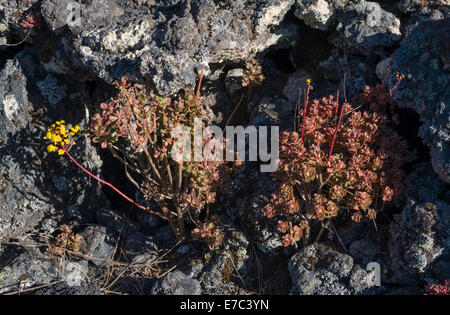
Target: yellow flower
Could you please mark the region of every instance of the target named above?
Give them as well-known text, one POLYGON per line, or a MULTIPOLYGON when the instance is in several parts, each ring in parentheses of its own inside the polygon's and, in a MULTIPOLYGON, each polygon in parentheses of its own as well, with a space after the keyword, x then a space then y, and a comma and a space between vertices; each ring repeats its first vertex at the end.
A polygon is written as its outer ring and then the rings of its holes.
POLYGON ((78 124, 75 126, 70 128, 70 132, 71 136, 73 136, 78 132, 79 132, 81 128, 80 127, 78 124))
POLYGON ((47 146, 47 151, 49 152, 53 152, 57 150, 58 148, 52 144, 51 144, 47 146))
POLYGON ((52 138, 52 140, 54 143, 58 143, 62 142, 62 137, 60 135, 54 134, 52 138))
MULTIPOLYGON (((71 143, 71 137, 72 137, 81 130, 79 124, 69 128, 66 127, 65 120, 60 120, 55 123, 51 125, 43 139, 53 142, 49 145, 47 147, 48 152, 56 152, 60 155, 62 155, 66 152, 61 148, 67 148, 71 143), (68 137, 70 133, 70 138, 68 137)), ((76 144, 73 140, 71 144, 76 144)))

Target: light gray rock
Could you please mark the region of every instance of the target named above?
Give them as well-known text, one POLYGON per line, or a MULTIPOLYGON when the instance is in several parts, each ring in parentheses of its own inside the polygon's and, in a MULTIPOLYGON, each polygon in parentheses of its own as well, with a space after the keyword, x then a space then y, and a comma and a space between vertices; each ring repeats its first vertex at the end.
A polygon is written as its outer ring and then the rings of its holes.
POLYGON ((117 240, 117 236, 115 232, 107 227, 99 226, 88 226, 79 234, 83 237, 83 242, 80 248, 81 252, 86 255, 95 258, 92 259, 92 263, 100 267, 106 266, 111 259, 113 259, 114 252, 117 240))
POLYGON ((73 30, 78 31, 82 29, 91 28, 100 25, 105 25, 118 20, 124 15, 124 11, 120 7, 117 0, 98 1, 83 3, 79 3, 68 0, 60 0, 58 1, 44 1, 41 9, 47 18, 46 21, 51 30, 57 33, 61 33, 64 27, 69 27, 73 30))
POLYGON ((200 259, 196 260, 192 260, 189 265, 185 268, 184 267, 183 271, 188 277, 193 278, 197 278, 204 268, 204 264, 202 263, 200 259))
POLYGON ((322 30, 327 30, 335 15, 335 11, 338 7, 343 5, 347 1, 337 0, 296 0, 296 7, 295 16, 304 21, 306 25, 310 26, 310 27, 322 30))
POLYGON ((66 92, 67 88, 65 84, 59 85, 57 80, 52 74, 48 74, 44 80, 37 82, 37 85, 41 93, 50 104, 54 105, 58 103, 66 96, 66 92))
POLYGON ((400 26, 400 20, 391 13, 383 10, 377 2, 371 2, 363 0, 352 0, 345 7, 343 13, 339 13, 337 17, 338 22, 337 29, 343 36, 350 45, 360 49, 371 49, 380 46, 391 46, 401 39, 400 26))
POLYGON ((390 243, 390 254, 393 260, 409 272, 415 274, 423 273, 433 262, 438 257, 443 254, 444 250, 449 248, 450 240, 448 230, 448 214, 450 211, 450 205, 442 201, 435 201, 437 202, 422 204, 424 203, 412 204, 401 213, 395 217, 395 222, 391 225, 390 230, 392 237, 390 243))
POLYGON ((375 275, 376 269, 369 272, 362 268, 358 265, 355 265, 350 275, 349 286, 354 294, 364 294, 366 290, 370 289, 376 286, 376 279, 375 275))
MULTIPOLYGON (((189 0, 178 0, 158 2, 146 2, 139 5, 125 1, 111 1, 107 10, 101 10, 94 18, 89 16, 78 25, 66 25, 67 13, 65 7, 68 0, 44 0, 42 6, 42 13, 47 23, 59 34, 60 42, 44 61, 44 66, 50 71, 58 73, 71 73, 81 78, 98 77, 108 82, 116 80, 125 75, 135 80, 148 82, 155 86, 160 94, 173 94, 184 88, 195 86, 197 76, 202 66, 206 66, 206 75, 210 74, 207 64, 219 63, 224 60, 233 61, 249 60, 257 53, 275 44, 281 36, 272 32, 272 28, 277 26, 296 0, 223 1, 219 3, 206 0, 193 1, 189 0)), ((92 12, 92 3, 82 7, 85 12, 92 12)))
POLYGON ((8 31, 8 27, 7 23, 0 22, 0 50, 6 48, 5 44, 7 44, 7 38, 6 36, 8 31))
POLYGON ((444 187, 439 181, 428 166, 419 166, 413 174, 409 176, 406 182, 409 183, 407 191, 408 195, 405 209, 400 213, 394 216, 394 220, 390 226, 389 254, 392 260, 394 273, 393 280, 399 283, 407 284, 424 277, 437 259, 448 255, 450 246, 450 204, 447 202, 438 198, 444 187))
POLYGON ((313 28, 321 30, 328 30, 330 26, 336 24, 337 29, 351 46, 361 50, 370 51, 374 48, 378 47, 391 46, 401 39, 400 26, 400 20, 391 13, 386 11, 380 6, 378 2, 373 2, 362 0, 297 0, 295 15, 313 28))
POLYGON ((352 293, 346 283, 346 278, 349 276, 354 264, 351 256, 343 254, 323 244, 315 243, 302 249, 290 258, 288 265, 292 280, 292 289, 291 293, 295 294, 310 295, 344 295, 352 293))
POLYGON ((250 255, 249 248, 249 243, 245 235, 236 228, 231 222, 227 221, 225 217, 222 217, 220 222, 222 231, 225 233, 224 244, 220 251, 212 252, 208 255, 209 257, 205 263, 203 270, 199 273, 198 278, 202 283, 205 294, 230 294, 237 291, 235 283, 241 281, 239 277, 244 277, 249 268, 248 263, 250 255))
POLYGON ((86 283, 88 272, 88 261, 82 261, 80 262, 67 262, 65 263, 63 272, 61 273, 62 277, 65 281, 68 287, 78 287, 86 283))
POLYGON ((19 61, 15 59, 11 59, 6 62, 5 67, 0 71, 0 76, 2 84, 0 84, 0 142, 6 142, 9 136, 16 134, 20 130, 29 124, 31 120, 30 113, 32 106, 28 99, 28 93, 26 87, 27 81, 19 61))
POLYGON ((177 272, 172 272, 166 275, 164 278, 157 281, 151 290, 151 294, 158 295, 201 295, 201 288, 200 283, 198 280, 190 278, 180 271, 175 271, 177 272))

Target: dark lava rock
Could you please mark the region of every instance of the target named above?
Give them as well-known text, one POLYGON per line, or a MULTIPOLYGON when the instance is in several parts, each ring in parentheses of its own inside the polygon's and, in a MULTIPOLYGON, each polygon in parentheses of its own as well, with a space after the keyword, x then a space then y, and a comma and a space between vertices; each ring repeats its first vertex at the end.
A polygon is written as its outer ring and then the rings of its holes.
MULTIPOLYGON (((47 143, 42 139, 47 129, 54 120, 64 118, 59 115, 62 111, 74 118, 84 113, 83 108, 61 110, 60 106, 67 90, 65 83, 47 73, 41 68, 35 55, 28 50, 24 50, 13 59, 7 61, 0 74, 0 153, 0 239, 5 240, 19 235, 32 229, 45 217, 49 219, 50 224, 44 225, 55 228, 58 224, 56 221, 63 217, 70 218, 78 217, 84 212, 87 217, 93 213, 92 209, 98 205, 99 201, 98 183, 86 179, 84 173, 63 157, 47 153, 46 148, 47 143)), ((72 155, 91 170, 96 172, 102 163, 89 141, 83 136, 78 139, 76 148, 72 148, 72 155)), ((79 97, 75 102, 84 103, 79 97)), ((52 228, 45 231, 52 233, 52 228)))
POLYGON ((138 256, 145 255, 148 259, 157 257, 157 247, 154 243, 152 237, 139 232, 135 232, 127 236, 123 249, 128 260, 130 261, 134 259, 138 256))
POLYGON ((373 261, 379 250, 378 246, 371 241, 366 239, 363 239, 355 241, 349 246, 349 252, 355 261, 359 261, 364 266, 373 261))
POLYGON ((448 0, 428 0, 425 2, 422 0, 400 0, 397 6, 399 10, 405 13, 409 13, 418 10, 422 9, 425 3, 427 7, 431 7, 433 8, 443 6, 448 6, 450 5, 450 1, 448 0))
POLYGON ((102 291, 98 287, 94 286, 84 286, 72 287, 68 286, 64 283, 57 283, 57 284, 34 291, 29 295, 101 295, 102 291))
POLYGON ((394 99, 399 106, 412 109, 418 113, 423 124, 420 129, 419 135, 430 149, 431 159, 434 169, 441 179, 450 184, 450 91, 448 87, 450 83, 450 18, 435 20, 428 20, 421 23, 402 40, 400 46, 391 57, 380 62, 377 67, 377 74, 386 86, 392 86, 395 82, 395 76, 397 72, 405 75, 405 79, 400 84, 393 94, 394 99))
POLYGON ((60 270, 58 264, 49 257, 41 252, 38 248, 29 248, 21 252, 15 252, 11 254, 0 251, 0 294, 8 292, 12 292, 38 285, 46 284, 54 281, 59 280, 59 272, 60 270))

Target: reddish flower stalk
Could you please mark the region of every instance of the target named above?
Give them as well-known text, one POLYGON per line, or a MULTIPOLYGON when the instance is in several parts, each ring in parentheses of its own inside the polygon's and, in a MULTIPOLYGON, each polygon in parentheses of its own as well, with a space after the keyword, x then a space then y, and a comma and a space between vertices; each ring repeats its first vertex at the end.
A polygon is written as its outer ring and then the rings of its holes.
POLYGON ((4 44, 4 46, 13 47, 20 45, 26 41, 29 37, 31 33, 31 32, 34 28, 39 29, 41 28, 42 18, 39 12, 30 12, 26 17, 26 19, 21 22, 20 25, 22 27, 28 29, 28 31, 24 39, 17 43, 11 44, 4 44))
POLYGON ((397 73, 397 81, 395 85, 391 88, 389 89, 390 105, 391 111, 391 115, 393 115, 394 111, 394 107, 392 97, 392 93, 398 86, 404 77, 404 75, 402 74, 397 73))
POLYGON ((308 103, 309 101, 309 94, 311 86, 309 82, 307 82, 307 87, 305 100, 304 109, 302 125, 302 130, 301 139, 303 145, 303 143, 304 130, 306 117, 308 103))
POLYGON ((196 95, 196 99, 198 99, 200 95, 200 90, 202 82, 202 80, 204 73, 204 67, 202 67, 202 68, 199 81, 197 88, 196 95))
MULTIPOLYGON (((342 116, 343 116, 344 106, 342 106, 340 115, 339 117, 338 124, 334 132, 333 137, 331 144, 328 160, 329 163, 330 161, 334 145, 336 138, 341 122, 342 116)), ((338 108, 339 101, 337 101, 337 106, 338 108)))
POLYGON ((163 218, 164 217, 160 214, 151 210, 147 207, 145 207, 139 204, 127 196, 111 184, 110 183, 105 181, 91 173, 80 164, 68 153, 67 148, 69 147, 61 147, 64 151, 67 156, 83 171, 98 181, 108 186, 121 196, 134 205, 139 208, 150 213, 151 214, 156 215, 163 218))
POLYGON ((398 86, 404 77, 404 75, 397 73, 397 81, 395 85, 393 85, 395 86, 389 89, 389 93, 391 100, 392 103, 392 93, 398 86))

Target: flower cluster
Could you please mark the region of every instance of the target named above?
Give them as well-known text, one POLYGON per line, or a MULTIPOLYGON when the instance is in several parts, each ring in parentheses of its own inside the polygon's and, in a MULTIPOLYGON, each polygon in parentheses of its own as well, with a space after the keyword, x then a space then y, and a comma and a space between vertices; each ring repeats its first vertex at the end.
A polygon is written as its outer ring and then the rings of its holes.
POLYGON ((278 225, 278 230, 285 234, 282 243, 286 246, 296 243, 303 234, 309 235, 310 220, 319 220, 324 228, 329 220, 343 212, 348 212, 353 221, 359 222, 365 217, 371 220, 375 220, 377 213, 383 209, 385 202, 391 201, 402 189, 403 174, 401 169, 406 151, 406 143, 390 126, 390 121, 384 112, 389 101, 388 93, 380 85, 372 89, 367 87, 361 96, 359 106, 368 110, 355 111, 349 102, 339 106, 338 102, 333 96, 305 102, 305 106, 298 114, 299 119, 298 127, 302 132, 283 132, 280 136, 280 167, 274 175, 276 180, 281 181, 279 194, 272 196, 271 201, 263 210, 265 215, 270 218, 277 216, 284 218, 278 225), (338 116, 339 107, 341 111, 338 116))
POLYGON ((246 68, 244 72, 242 83, 243 87, 260 85, 265 78, 264 75, 262 71, 262 67, 256 59, 252 59, 252 60, 246 63, 246 68))
POLYGON ((199 227, 195 228, 192 232, 193 239, 196 240, 201 239, 206 241, 210 247, 213 247, 218 246, 222 243, 223 239, 223 234, 221 230, 215 224, 211 222, 207 223, 205 222, 199 227))
POLYGON ((50 126, 44 138, 44 139, 52 142, 53 143, 47 146, 47 152, 56 152, 60 155, 62 155, 66 152, 61 148, 66 148, 74 144, 73 138, 81 129, 79 125, 71 126, 66 126, 66 122, 64 120, 60 120, 50 126))
POLYGON ((21 22, 20 26, 24 28, 32 29, 33 28, 40 29, 41 27, 42 21, 42 17, 40 13, 38 12, 32 12, 28 13, 25 19, 21 22))
POLYGON ((450 279, 448 279, 444 281, 443 284, 429 284, 426 288, 426 294, 429 295, 450 295, 450 279))
MULTIPOLYGON (((106 148, 130 170, 142 179, 135 181, 129 173, 128 177, 137 188, 144 193, 145 198, 154 200, 160 205, 160 215, 167 220, 179 239, 185 239, 185 222, 188 217, 201 230, 208 218, 203 215, 203 210, 216 201, 216 192, 226 190, 225 183, 229 169, 225 162, 187 161, 174 161, 171 156, 172 149, 176 141, 172 134, 175 129, 180 126, 187 127, 193 134, 194 128, 194 120, 200 120, 205 127, 211 120, 210 112, 202 105, 201 98, 192 91, 187 91, 176 99, 159 96, 154 91, 149 91, 142 85, 128 83, 125 77, 121 82, 115 82, 120 94, 116 98, 107 103, 100 104, 100 112, 95 114, 91 120, 90 131, 93 142, 100 143, 102 148, 106 148)), ((214 231, 214 235, 220 240, 219 235, 214 231)))
POLYGON ((47 146, 47 151, 52 152, 58 152, 59 155, 65 155, 78 167, 84 172, 96 180, 108 186, 125 199, 139 208, 148 212, 155 215, 160 215, 147 207, 139 204, 118 189, 110 183, 98 177, 89 171, 78 162, 68 151, 71 146, 75 144, 73 138, 81 129, 79 125, 73 127, 69 125, 67 128, 64 120, 60 120, 53 124, 51 126, 48 130, 44 138, 44 139, 49 140, 53 143, 47 146))
POLYGON ((74 233, 70 227, 64 224, 61 228, 61 232, 56 238, 55 243, 48 246, 47 252, 51 255, 56 255, 60 256, 64 254, 68 250, 74 252, 79 252, 81 244, 82 244, 83 240, 81 236, 74 233))

